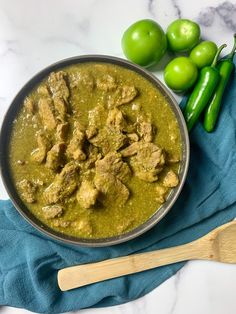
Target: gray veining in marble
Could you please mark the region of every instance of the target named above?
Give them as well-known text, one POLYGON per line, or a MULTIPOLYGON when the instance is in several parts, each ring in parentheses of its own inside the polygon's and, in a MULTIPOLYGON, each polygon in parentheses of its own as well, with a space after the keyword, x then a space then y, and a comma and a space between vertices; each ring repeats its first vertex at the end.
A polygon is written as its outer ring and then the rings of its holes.
POLYGON ((176 11, 176 14, 178 18, 182 18, 181 14, 181 10, 178 4, 178 0, 171 0, 171 2, 173 6, 176 11))
POLYGON ((223 24, 230 30, 231 30, 236 33, 236 2, 235 4, 228 1, 226 1, 214 7, 210 6, 203 9, 199 14, 197 19, 201 25, 203 25, 207 27, 212 25, 215 19, 218 17, 223 24))

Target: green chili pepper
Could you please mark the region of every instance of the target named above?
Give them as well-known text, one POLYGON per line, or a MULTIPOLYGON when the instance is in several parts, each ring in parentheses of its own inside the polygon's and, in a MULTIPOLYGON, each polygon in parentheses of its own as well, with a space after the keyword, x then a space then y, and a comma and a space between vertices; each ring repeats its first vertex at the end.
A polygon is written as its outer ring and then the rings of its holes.
POLYGON ((205 130, 208 132, 212 132, 213 131, 217 121, 221 105, 223 95, 226 87, 229 81, 231 75, 235 67, 233 60, 236 48, 236 34, 234 34, 234 43, 233 48, 231 52, 225 59, 221 60, 217 66, 217 68, 221 76, 219 83, 211 101, 205 113, 203 125, 205 130))
POLYGON ((189 98, 185 109, 184 114, 188 129, 190 132, 193 127, 197 121, 200 115, 207 105, 213 94, 220 80, 220 76, 219 72, 216 67, 217 60, 222 50, 227 45, 223 44, 225 45, 220 46, 215 56, 211 66, 207 66, 201 69, 200 73, 199 78, 189 98))

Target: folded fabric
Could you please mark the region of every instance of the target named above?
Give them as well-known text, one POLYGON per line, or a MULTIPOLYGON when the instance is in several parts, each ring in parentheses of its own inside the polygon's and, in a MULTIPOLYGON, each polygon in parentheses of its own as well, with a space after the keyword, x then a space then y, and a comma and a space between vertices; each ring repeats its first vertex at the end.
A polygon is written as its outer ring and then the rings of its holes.
POLYGON ((191 135, 191 157, 188 176, 183 190, 177 202, 165 218, 148 232, 134 240, 115 246, 103 248, 85 248, 73 245, 67 245, 49 238, 37 231, 20 216, 10 201, 0 201, 0 304, 23 308, 39 313, 59 313, 93 307, 109 306, 130 301, 144 295, 159 285, 182 267, 185 263, 180 263, 158 268, 144 272, 102 282, 66 292, 60 292, 57 283, 57 271, 62 268, 83 263, 95 262, 114 257, 140 252, 144 252, 182 244, 198 238, 217 226, 233 219, 236 215, 236 107, 235 103, 236 95, 236 80, 234 76, 224 98, 224 103, 218 126, 215 132, 207 135, 200 124, 194 129, 191 135))

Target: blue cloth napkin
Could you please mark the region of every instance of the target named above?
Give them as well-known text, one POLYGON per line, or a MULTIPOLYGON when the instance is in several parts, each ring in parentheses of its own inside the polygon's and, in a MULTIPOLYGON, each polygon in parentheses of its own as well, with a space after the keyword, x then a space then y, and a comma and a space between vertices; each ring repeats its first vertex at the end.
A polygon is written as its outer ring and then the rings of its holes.
POLYGON ((120 245, 104 248, 85 248, 64 244, 48 238, 29 225, 18 213, 10 201, 0 201, 0 304, 23 308, 39 313, 59 313, 93 307, 101 307, 115 305, 133 300, 146 294, 178 271, 185 263, 175 264, 95 284, 66 292, 61 292, 57 285, 57 271, 62 268, 83 263, 94 262, 114 257, 179 245, 195 239, 205 234, 214 228, 236 217, 236 81, 235 76, 225 94, 223 108, 217 130, 212 134, 206 134, 200 123, 191 134, 191 158, 188 176, 183 190, 176 204, 166 217, 150 231, 136 239, 120 245))

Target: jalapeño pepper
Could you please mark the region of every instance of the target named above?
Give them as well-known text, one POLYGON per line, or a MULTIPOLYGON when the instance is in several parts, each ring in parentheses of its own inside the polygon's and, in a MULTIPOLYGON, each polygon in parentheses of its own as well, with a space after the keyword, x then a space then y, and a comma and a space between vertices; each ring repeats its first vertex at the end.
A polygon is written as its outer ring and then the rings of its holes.
POLYGON ((204 128, 207 132, 211 132, 213 131, 217 121, 221 105, 223 95, 226 87, 229 81, 231 75, 235 67, 233 60, 235 54, 236 46, 236 34, 234 34, 234 43, 233 48, 231 52, 227 57, 220 61, 218 65, 217 64, 217 68, 221 76, 220 81, 216 89, 212 99, 206 110, 203 124, 204 128))
POLYGON ((188 129, 190 132, 193 127, 197 121, 200 115, 207 105, 213 94, 220 80, 220 75, 218 70, 216 66, 218 58, 222 50, 227 45, 223 44, 225 45, 220 46, 215 56, 211 66, 207 66, 201 69, 200 73, 199 78, 188 100, 184 112, 184 114, 188 129))

